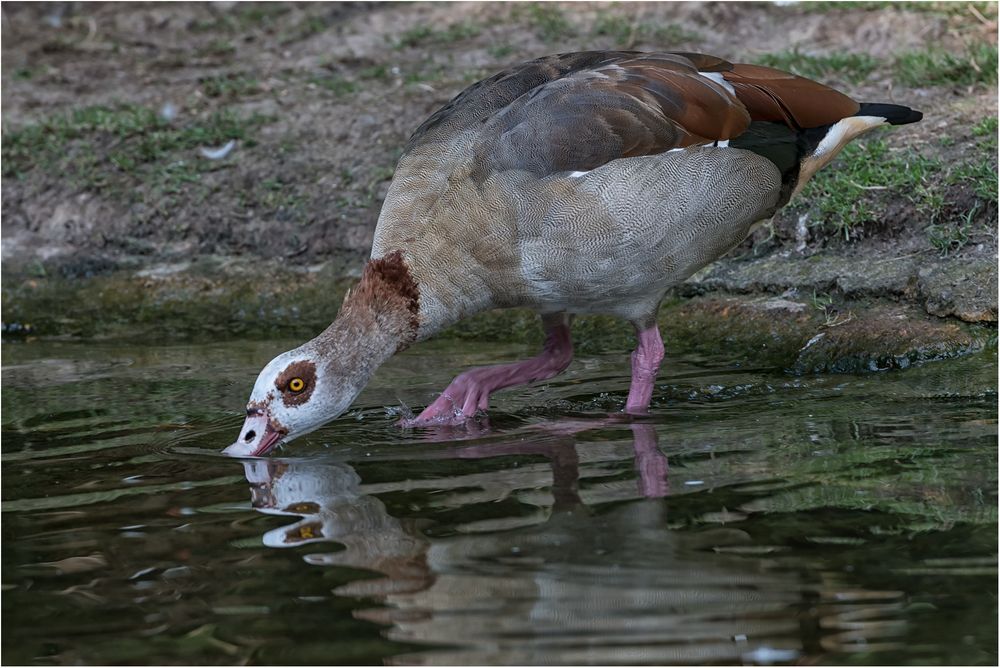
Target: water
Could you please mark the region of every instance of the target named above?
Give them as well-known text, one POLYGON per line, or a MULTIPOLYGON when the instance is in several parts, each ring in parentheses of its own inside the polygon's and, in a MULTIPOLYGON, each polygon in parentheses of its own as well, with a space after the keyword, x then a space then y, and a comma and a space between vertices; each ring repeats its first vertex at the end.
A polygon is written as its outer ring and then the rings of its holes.
POLYGON ((391 360, 359 399, 359 409, 268 459, 239 461, 217 454, 239 431, 242 406, 260 364, 296 341, 171 346, 43 342, 4 344, 2 383, 3 661, 9 664, 145 663, 696 664, 906 663, 997 664, 997 359, 993 352, 893 373, 796 378, 766 369, 733 369, 725 359, 669 358, 648 420, 631 424, 611 418, 627 392, 627 357, 621 353, 578 358, 567 374, 546 385, 497 395, 489 423, 469 431, 399 431, 384 407, 427 403, 461 367, 511 360, 531 352, 518 346, 430 343, 391 360))

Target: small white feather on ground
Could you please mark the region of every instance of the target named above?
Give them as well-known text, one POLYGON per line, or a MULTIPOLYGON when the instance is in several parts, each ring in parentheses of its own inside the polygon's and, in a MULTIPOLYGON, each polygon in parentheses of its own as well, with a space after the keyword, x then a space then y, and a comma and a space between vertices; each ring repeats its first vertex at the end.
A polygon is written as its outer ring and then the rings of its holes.
POLYGON ((212 149, 203 147, 199 148, 199 150, 202 156, 210 160, 219 160, 223 159, 229 155, 236 145, 236 140, 231 140, 221 147, 212 149))

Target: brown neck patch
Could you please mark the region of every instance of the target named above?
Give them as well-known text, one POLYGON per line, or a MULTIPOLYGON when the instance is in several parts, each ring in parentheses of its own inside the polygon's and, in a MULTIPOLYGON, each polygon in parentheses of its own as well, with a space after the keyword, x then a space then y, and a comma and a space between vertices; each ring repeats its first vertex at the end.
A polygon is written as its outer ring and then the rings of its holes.
POLYGON ((403 256, 402 251, 396 250, 382 257, 370 261, 365 267, 360 281, 346 296, 342 311, 354 313, 367 310, 378 319, 388 318, 383 324, 400 330, 401 348, 415 340, 419 324, 419 304, 420 290, 403 256), (392 316, 403 316, 399 319, 392 316))

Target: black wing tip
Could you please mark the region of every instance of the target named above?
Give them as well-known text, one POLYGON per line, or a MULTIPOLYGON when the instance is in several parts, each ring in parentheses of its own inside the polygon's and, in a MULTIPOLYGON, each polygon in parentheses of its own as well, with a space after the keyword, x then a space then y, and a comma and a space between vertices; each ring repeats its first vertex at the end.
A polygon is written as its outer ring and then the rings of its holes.
POLYGON ((893 125, 900 125, 918 122, 923 118, 922 112, 900 105, 880 103, 862 103, 859 110, 856 115, 861 116, 874 116, 886 118, 887 122, 893 125))

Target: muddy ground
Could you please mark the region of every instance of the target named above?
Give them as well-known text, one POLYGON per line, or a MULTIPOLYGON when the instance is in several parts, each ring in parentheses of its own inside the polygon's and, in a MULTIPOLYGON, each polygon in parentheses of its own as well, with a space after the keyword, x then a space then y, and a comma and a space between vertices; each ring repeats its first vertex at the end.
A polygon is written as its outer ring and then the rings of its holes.
MULTIPOLYGON (((3 320, 7 334, 100 336, 138 325, 166 334, 251 335, 275 329, 306 332, 332 317, 343 288, 363 263, 395 162, 411 130, 467 85, 520 60, 569 50, 615 48, 703 51, 734 60, 783 66, 836 86, 860 100, 902 103, 924 111, 924 122, 882 132, 843 157, 797 202, 730 255, 681 286, 663 312, 695 320, 691 310, 725 323, 734 306, 773 314, 776 302, 806 316, 784 318, 800 348, 820 333, 828 341, 855 330, 897 333, 899 317, 924 323, 909 332, 911 353, 951 341, 950 352, 971 350, 994 338, 997 316, 996 3, 343 3, 217 3, 4 3, 2 11, 3 213, 3 320), (202 151, 233 147, 222 159, 207 159, 202 151)), ((455 331, 510 338, 517 327, 505 320, 455 331)))

